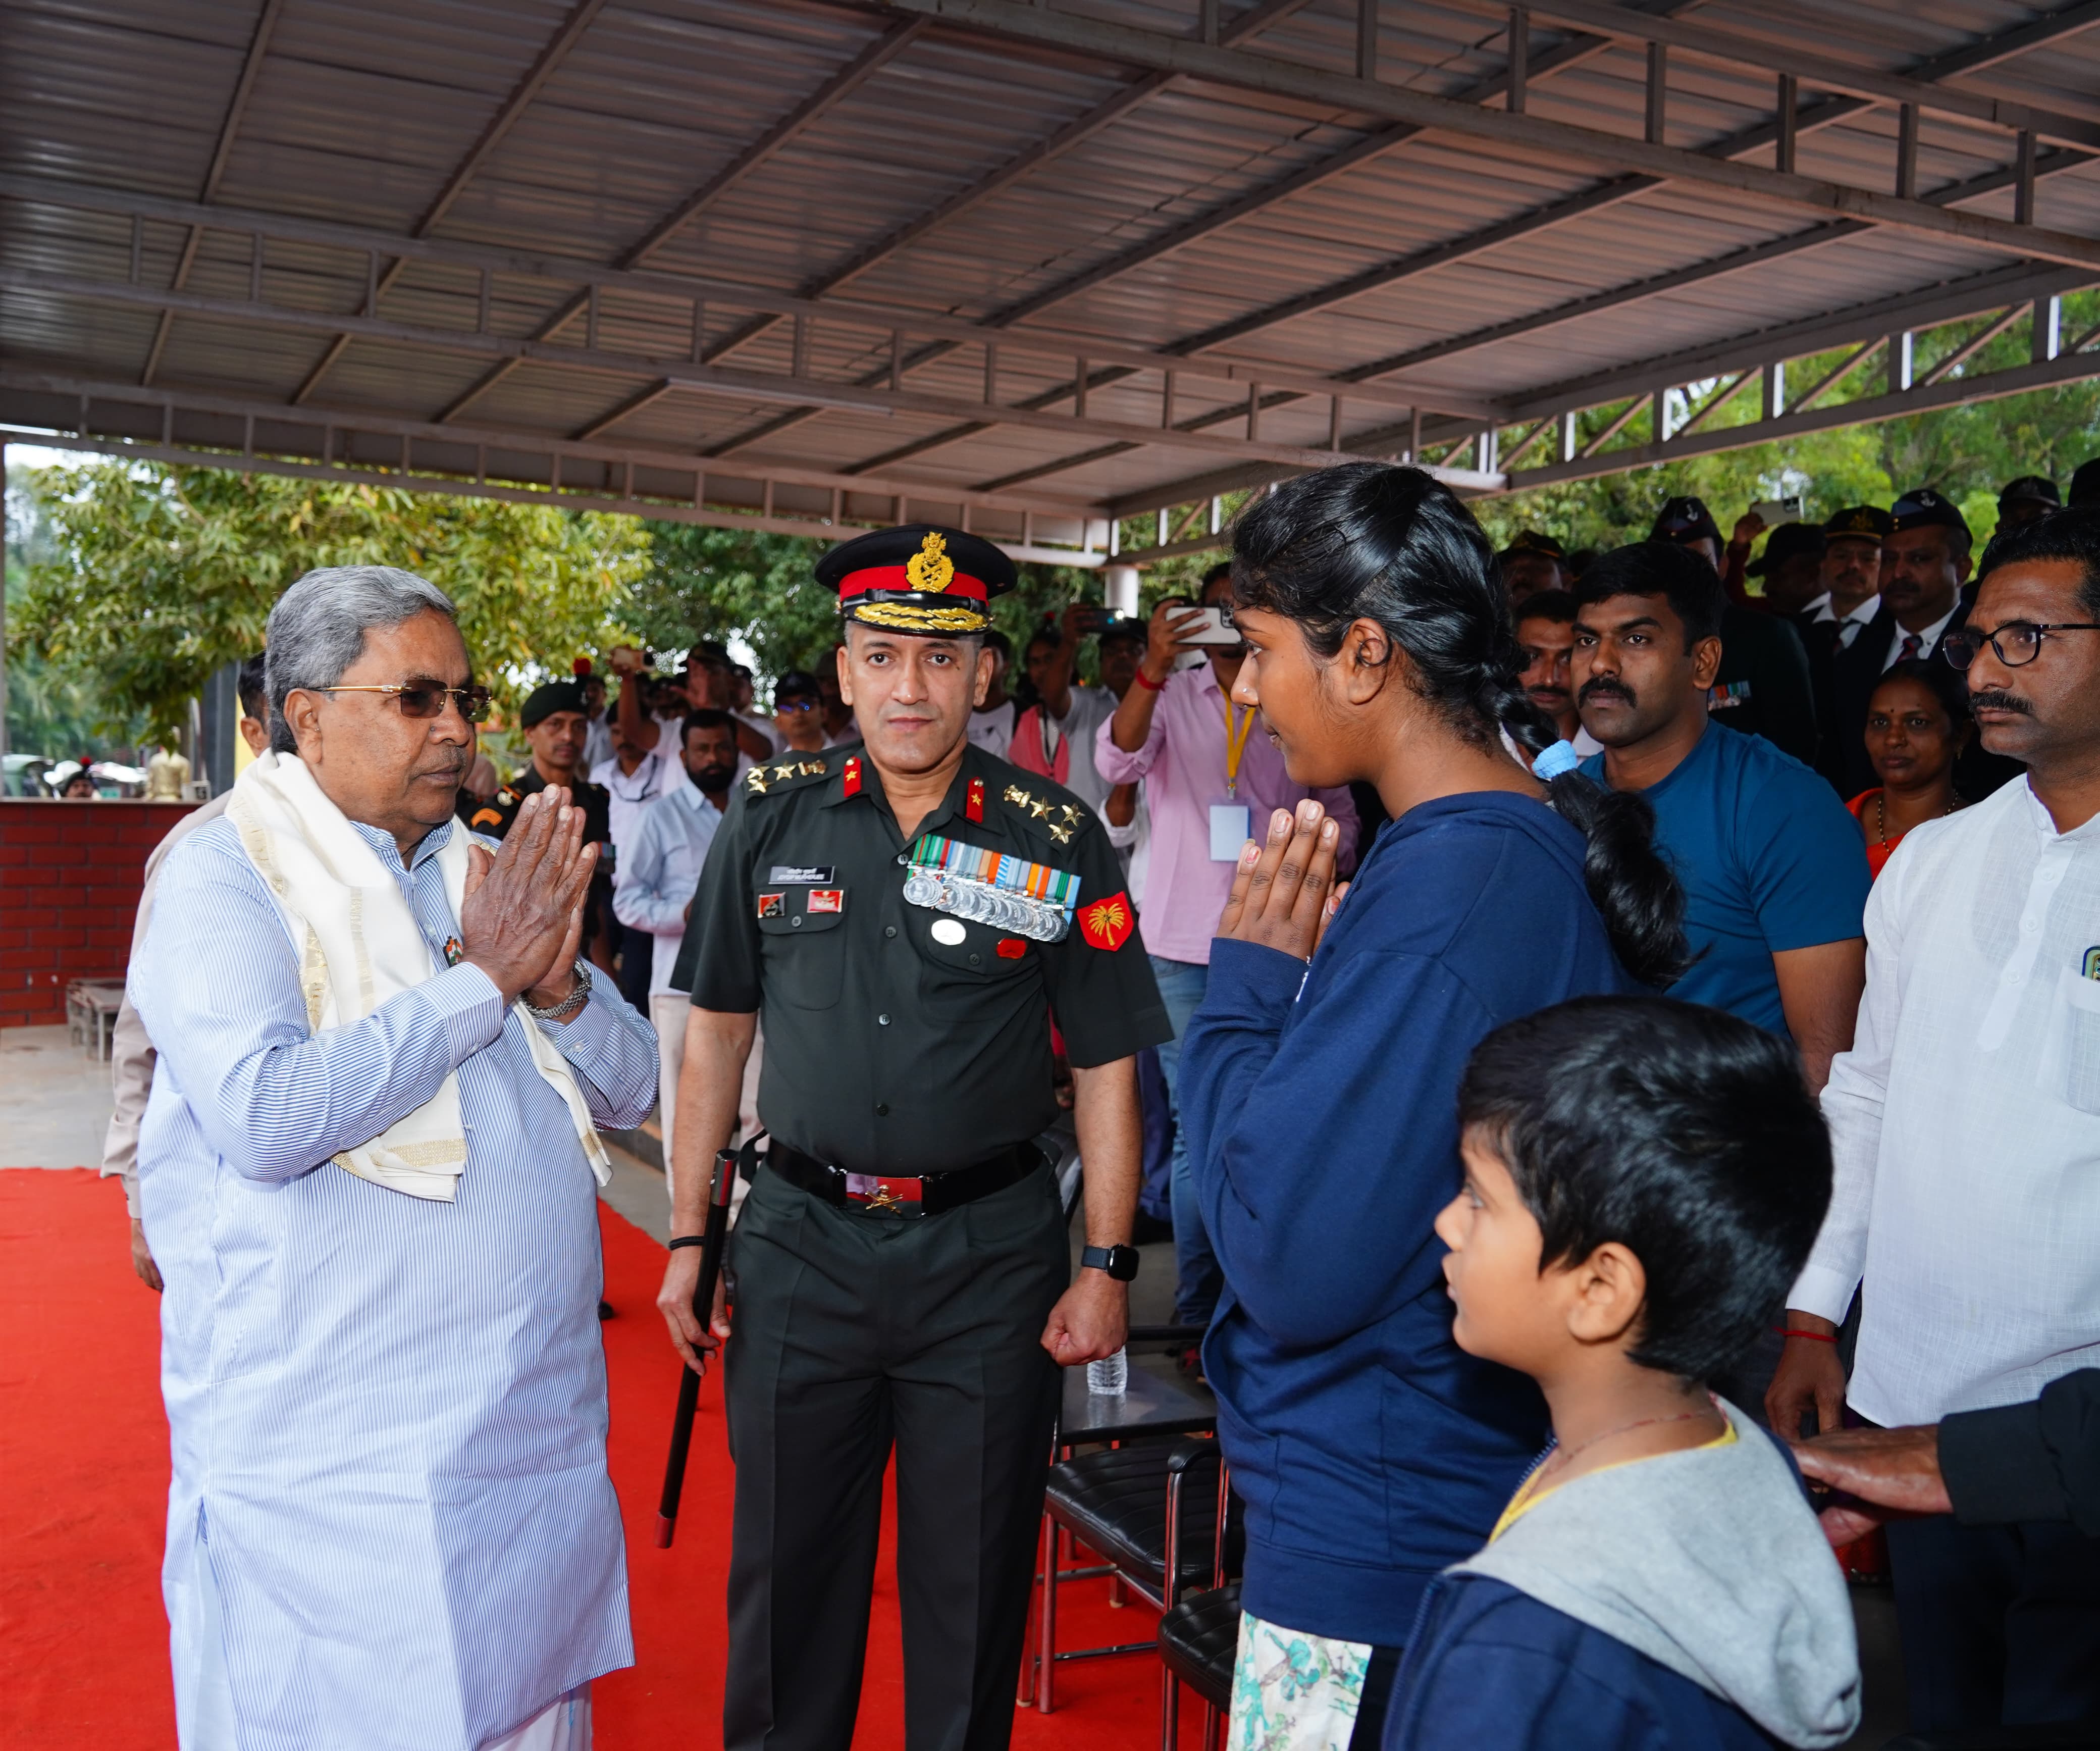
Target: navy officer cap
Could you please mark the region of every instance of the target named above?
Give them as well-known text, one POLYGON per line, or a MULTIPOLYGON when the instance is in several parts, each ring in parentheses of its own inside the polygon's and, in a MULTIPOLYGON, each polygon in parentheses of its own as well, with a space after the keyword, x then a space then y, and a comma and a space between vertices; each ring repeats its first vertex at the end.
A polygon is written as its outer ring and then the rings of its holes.
POLYGON ((2053 509, 2061 506, 2062 501, 2054 480, 2045 476, 2028 475, 2018 477, 2006 484, 1999 492, 1998 502, 2001 507, 2013 502, 2030 502, 2045 505, 2053 509))
POLYGON ((966 533, 921 523, 870 532, 829 550, 815 565, 816 580, 839 593, 840 618, 909 635, 945 638, 977 635, 990 627, 988 600, 1015 587, 1014 563, 995 544, 966 533))
POLYGON ((1960 531, 1966 537, 1972 533, 1961 512, 1952 502, 1930 488, 1919 488, 1904 493, 1890 507, 1895 532, 1932 527, 1941 527, 1960 531))
POLYGON ((1704 501, 1696 495, 1683 495, 1667 499, 1657 515, 1648 539, 1680 544, 1701 538, 1712 538, 1718 546, 1724 538, 1704 501))

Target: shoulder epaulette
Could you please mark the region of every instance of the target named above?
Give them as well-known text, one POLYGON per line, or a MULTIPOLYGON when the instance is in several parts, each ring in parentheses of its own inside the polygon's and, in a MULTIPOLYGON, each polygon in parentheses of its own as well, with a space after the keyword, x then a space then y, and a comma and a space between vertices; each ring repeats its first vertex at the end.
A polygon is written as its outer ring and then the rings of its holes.
POLYGON ((999 791, 999 800, 1023 821, 1047 833, 1057 845, 1070 844, 1092 812, 1052 785, 1044 789, 1032 789, 1016 782, 1007 782, 999 791))
POLYGON ((830 768, 825 759, 814 756, 797 755, 791 758, 780 758, 755 763, 745 775, 746 794, 755 797, 776 794, 782 789, 801 788, 807 780, 827 776, 830 768))

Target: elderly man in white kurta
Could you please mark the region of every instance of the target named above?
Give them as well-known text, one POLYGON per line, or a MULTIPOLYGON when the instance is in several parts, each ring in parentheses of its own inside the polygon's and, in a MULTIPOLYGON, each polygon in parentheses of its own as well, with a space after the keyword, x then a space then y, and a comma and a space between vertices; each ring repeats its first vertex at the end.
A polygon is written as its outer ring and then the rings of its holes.
POLYGON ((165 1276, 163 1376, 174 1457, 165 1578, 183 1751, 580 1751, 589 1743, 589 1681, 632 1661, 620 1520, 607 1470, 596 1189, 607 1161, 594 1127, 638 1124, 654 1096, 655 1050, 648 1026, 577 957, 593 851, 562 791, 542 792, 493 854, 453 820, 454 797, 486 708, 445 596, 412 573, 355 567, 307 573, 278 603, 267 629, 273 749, 242 774, 227 813, 171 851, 130 993, 161 1051, 139 1152, 144 1230, 165 1276))

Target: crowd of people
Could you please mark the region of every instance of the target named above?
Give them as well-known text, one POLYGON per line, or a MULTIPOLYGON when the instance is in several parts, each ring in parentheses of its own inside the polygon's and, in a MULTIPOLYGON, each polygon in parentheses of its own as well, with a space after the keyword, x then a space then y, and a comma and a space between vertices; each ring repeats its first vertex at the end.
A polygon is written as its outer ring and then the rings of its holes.
POLYGON ((506 779, 475 748, 489 706, 443 595, 406 572, 315 571, 285 593, 240 690, 254 765, 154 853, 135 939, 108 1170, 126 1174, 139 1273, 169 1297, 164 1369, 177 1460, 165 1577, 184 1746, 391 1742, 474 1751, 576 1751, 589 1743, 589 1680, 632 1659, 593 1312, 598 1130, 659 1121, 674 1240, 658 1307, 690 1366, 722 1358, 736 1463, 725 1744, 844 1749, 855 1719, 885 1461, 895 1453, 908 1743, 999 1748, 1009 1733, 1057 1373, 1121 1348, 1140 1220, 1166 1233, 1246 1526, 1233 1751, 1842 1744, 1860 1720, 1860 1676, 1844 1573, 1885 1531, 1913 1728, 1951 1731, 2100 1715, 2100 462, 2012 483, 1981 554, 1959 507, 1930 488, 1776 528, 1672 498, 1642 540, 1588 555, 1529 530, 1497 553, 1465 504, 1421 471, 1353 464, 1298 477, 1251 501, 1198 591, 1135 621, 1075 604, 1012 651, 990 620, 1014 568, 990 543, 924 524, 858 537, 819 564, 843 622, 832 659, 770 686, 706 642, 664 675, 625 648, 535 689, 518 715, 531 758, 506 779), (1086 1245, 1075 1278, 1041 1135, 1064 1102, 1079 1136, 1086 1245), (700 1306, 698 1249, 719 1156, 743 1146, 726 1276, 700 1306))

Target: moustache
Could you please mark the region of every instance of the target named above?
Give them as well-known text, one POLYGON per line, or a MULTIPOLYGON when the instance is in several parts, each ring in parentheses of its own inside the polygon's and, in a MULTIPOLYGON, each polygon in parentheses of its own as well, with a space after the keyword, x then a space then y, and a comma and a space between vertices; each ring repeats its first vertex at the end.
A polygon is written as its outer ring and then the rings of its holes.
POLYGON ((2032 715, 2032 709, 2030 704, 2018 696, 1997 689, 1988 689, 1971 693, 1970 699, 1971 710, 1998 710, 2018 714, 2032 715))
POLYGON ((442 760, 415 770, 412 776, 417 778, 427 776, 447 778, 456 784, 461 780, 470 762, 462 758, 442 760))
POLYGON ((689 774, 696 785, 704 790, 719 789, 727 785, 734 777, 736 768, 732 765, 704 767, 698 769, 689 769, 689 774))
POLYGON ((1599 676, 1584 683, 1577 694, 1578 703, 1586 703, 1597 697, 1616 697, 1622 699, 1630 705, 1637 702, 1632 690, 1618 681, 1599 676))

